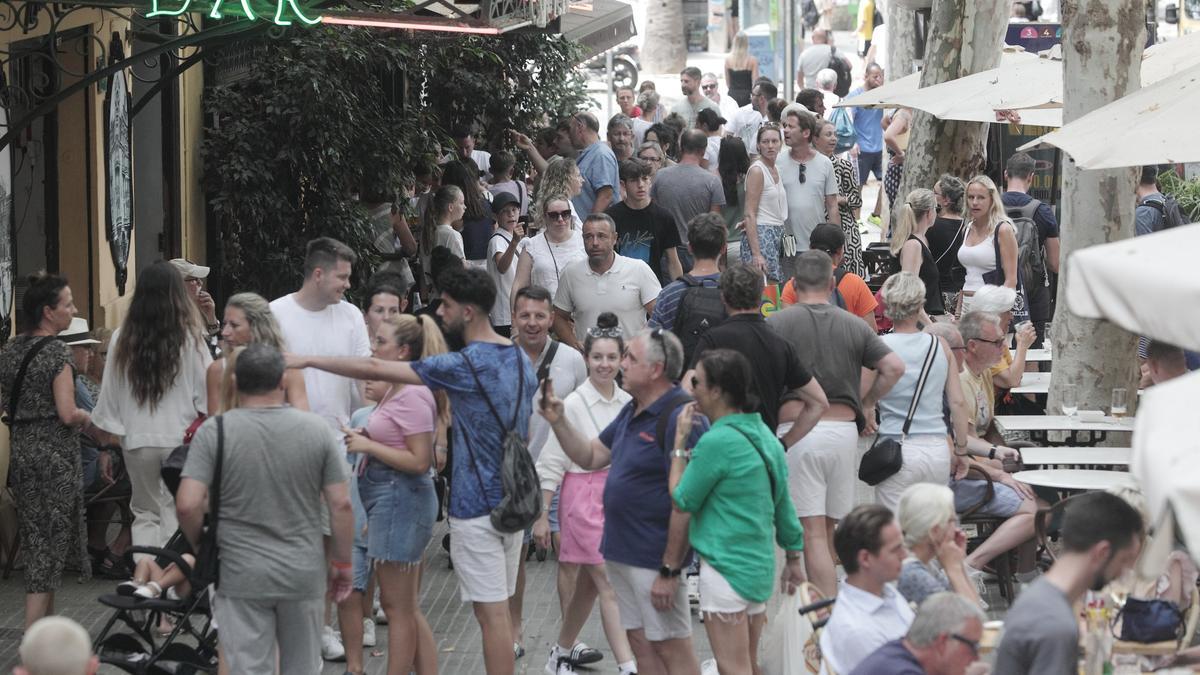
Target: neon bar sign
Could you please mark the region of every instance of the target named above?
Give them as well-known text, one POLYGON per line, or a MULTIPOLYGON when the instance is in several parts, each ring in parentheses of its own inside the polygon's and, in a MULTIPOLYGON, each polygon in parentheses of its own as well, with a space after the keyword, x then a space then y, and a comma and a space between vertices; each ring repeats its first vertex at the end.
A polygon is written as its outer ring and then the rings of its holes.
MULTIPOLYGON (((274 15, 270 20, 275 24, 283 26, 292 25, 293 18, 306 25, 313 25, 322 21, 322 17, 318 16, 314 18, 307 16, 296 0, 275 0, 274 15)), ((182 0, 182 4, 176 9, 163 9, 161 0, 152 0, 152 8, 146 17, 167 16, 178 16, 188 12, 191 7, 193 0, 182 0)), ((263 13, 257 12, 251 5, 249 0, 236 0, 240 6, 240 11, 235 11, 231 14, 254 20, 266 19, 269 12, 263 13)), ((226 17, 221 6, 233 0, 214 0, 211 9, 208 13, 208 18, 219 19, 226 17)))

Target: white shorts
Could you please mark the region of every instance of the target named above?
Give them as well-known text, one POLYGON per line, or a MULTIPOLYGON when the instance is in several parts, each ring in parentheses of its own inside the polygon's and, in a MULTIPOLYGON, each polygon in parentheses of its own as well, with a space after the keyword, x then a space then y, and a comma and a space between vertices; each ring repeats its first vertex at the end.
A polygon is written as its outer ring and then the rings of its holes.
POLYGON ((902 446, 902 466, 897 473, 875 486, 876 501, 896 513, 901 496, 906 489, 914 484, 923 482, 948 485, 950 477, 950 454, 949 441, 945 435, 919 435, 907 437, 902 446))
POLYGON ((606 568, 609 580, 616 594, 622 626, 626 630, 643 630, 647 640, 654 642, 690 637, 692 632, 690 611, 686 583, 680 577, 672 609, 665 612, 658 611, 652 604, 651 591, 654 582, 659 576, 658 571, 607 561, 606 568))
POLYGON ((504 602, 515 593, 521 546, 521 532, 506 534, 500 532, 493 527, 488 515, 467 519, 449 518, 450 540, 450 553, 459 585, 461 602, 504 602))
POLYGON ((857 479, 855 468, 858 455, 858 428, 854 421, 820 421, 807 435, 788 450, 787 457, 789 480, 789 489, 798 517, 826 516, 835 519, 840 519, 850 512, 854 504, 857 479))
POLYGON ((699 610, 706 613, 735 614, 745 612, 749 615, 757 615, 766 611, 766 603, 754 603, 747 600, 734 590, 722 574, 702 559, 699 577, 699 593, 700 597, 699 610))

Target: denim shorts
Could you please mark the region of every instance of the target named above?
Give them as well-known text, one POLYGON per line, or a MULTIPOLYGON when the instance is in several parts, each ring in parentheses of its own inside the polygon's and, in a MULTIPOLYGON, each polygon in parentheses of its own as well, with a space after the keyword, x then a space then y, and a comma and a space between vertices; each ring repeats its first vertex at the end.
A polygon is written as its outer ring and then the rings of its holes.
POLYGON ((369 460, 363 474, 359 479, 360 496, 367 515, 367 552, 373 561, 413 564, 421 562, 426 547, 430 540, 437 513, 437 500, 431 474, 413 475, 395 470, 378 461, 369 460))
POLYGON ((361 592, 365 591, 370 571, 370 561, 367 549, 367 539, 364 531, 367 525, 367 515, 360 496, 359 487, 360 479, 352 469, 350 491, 354 517, 354 534, 352 546, 353 590, 361 592))

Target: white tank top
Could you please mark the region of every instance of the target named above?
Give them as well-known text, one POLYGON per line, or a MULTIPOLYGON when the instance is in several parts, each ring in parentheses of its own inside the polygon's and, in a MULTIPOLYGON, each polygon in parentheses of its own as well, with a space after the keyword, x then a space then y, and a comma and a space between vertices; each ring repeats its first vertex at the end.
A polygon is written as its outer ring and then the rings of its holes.
POLYGON ((978 245, 969 246, 964 242, 958 252, 959 262, 965 267, 966 275, 962 291, 973 293, 985 284, 983 274, 994 270, 996 260, 994 243, 995 229, 978 245))
POLYGON ((788 210, 787 195, 782 185, 773 179, 769 168, 759 160, 754 162, 751 168, 757 167, 763 175, 764 181, 762 194, 759 201, 757 212, 757 225, 781 225, 786 221, 788 210))

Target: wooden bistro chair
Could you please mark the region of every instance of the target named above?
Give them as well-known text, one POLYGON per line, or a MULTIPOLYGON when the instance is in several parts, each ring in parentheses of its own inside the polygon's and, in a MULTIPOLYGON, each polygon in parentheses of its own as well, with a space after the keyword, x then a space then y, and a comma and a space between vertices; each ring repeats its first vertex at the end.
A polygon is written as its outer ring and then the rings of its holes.
MULTIPOLYGON (((995 497, 995 483, 987 473, 972 467, 965 478, 986 481, 985 495, 976 503, 959 513, 959 520, 965 531, 974 530, 974 534, 968 534, 967 548, 969 552, 973 550, 1005 522, 1007 518, 982 514, 978 512, 995 497)), ((1016 550, 1009 550, 992 559, 991 566, 998 578, 1001 595, 1011 604, 1015 598, 1016 550)))

